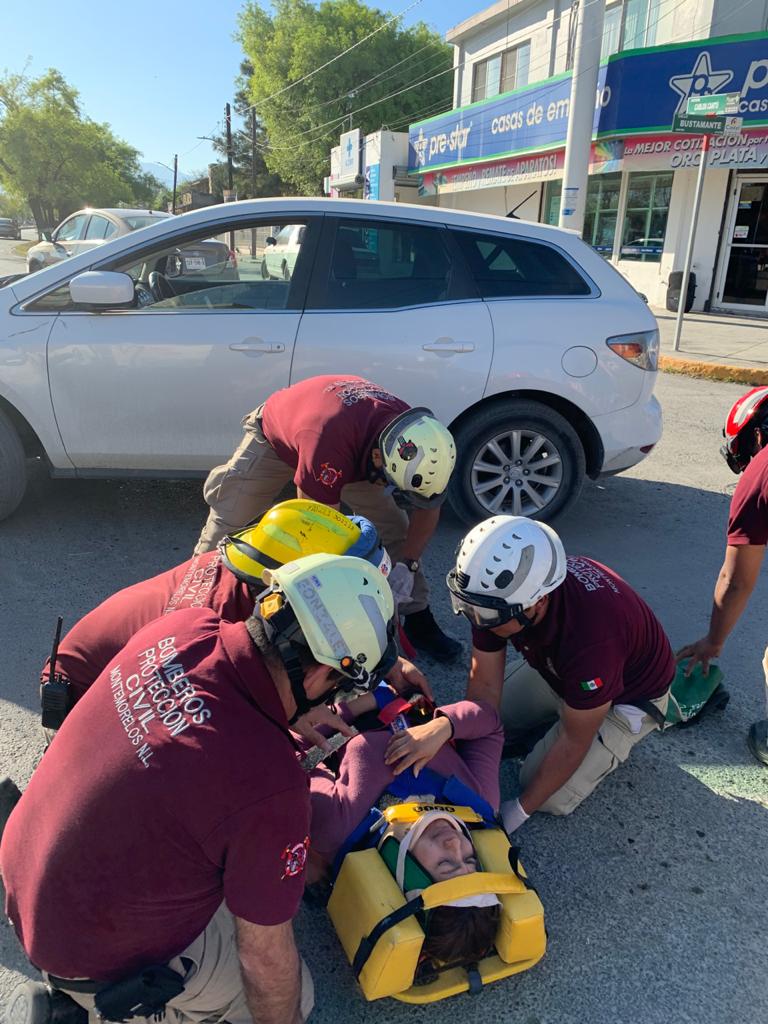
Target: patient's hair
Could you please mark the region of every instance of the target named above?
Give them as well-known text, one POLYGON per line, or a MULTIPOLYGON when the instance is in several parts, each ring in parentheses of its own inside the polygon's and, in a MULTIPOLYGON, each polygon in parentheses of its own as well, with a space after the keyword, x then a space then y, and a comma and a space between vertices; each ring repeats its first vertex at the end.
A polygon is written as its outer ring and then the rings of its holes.
POLYGON ((427 958, 442 963, 479 961, 489 953, 495 941, 501 909, 499 905, 488 907, 460 907, 440 906, 428 913, 422 955, 427 958))

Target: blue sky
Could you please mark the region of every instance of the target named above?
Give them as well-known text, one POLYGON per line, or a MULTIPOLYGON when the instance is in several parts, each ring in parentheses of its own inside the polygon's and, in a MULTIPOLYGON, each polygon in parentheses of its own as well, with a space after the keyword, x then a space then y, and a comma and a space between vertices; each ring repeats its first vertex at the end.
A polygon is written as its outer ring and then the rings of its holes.
MULTIPOLYGON (((53 65, 80 91, 83 109, 93 120, 110 122, 115 132, 143 153, 142 161, 172 164, 173 154, 178 153, 181 174, 204 168, 213 157, 210 144, 196 137, 210 134, 222 119, 225 101, 232 99, 233 83, 242 53, 233 38, 240 3, 235 0, 189 0, 184 4, 170 4, 152 0, 134 0, 128 5, 109 0, 99 5, 90 0, 3 0, 0 31, 0 70, 20 72, 29 59, 29 73, 35 75, 53 65)), ((489 0, 423 0, 403 18, 406 25, 422 20, 441 33, 487 5, 489 0)), ((410 0, 396 0, 373 5, 396 13, 408 7, 410 0)))

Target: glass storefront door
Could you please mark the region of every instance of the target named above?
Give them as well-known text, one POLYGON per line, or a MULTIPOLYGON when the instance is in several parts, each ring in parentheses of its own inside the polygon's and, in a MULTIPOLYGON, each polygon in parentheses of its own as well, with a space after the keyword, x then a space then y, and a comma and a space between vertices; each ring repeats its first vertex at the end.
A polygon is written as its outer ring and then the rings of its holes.
POLYGON ((737 180, 735 192, 727 221, 726 243, 721 262, 717 304, 724 307, 739 308, 756 312, 766 310, 768 306, 768 179, 762 180, 737 180))

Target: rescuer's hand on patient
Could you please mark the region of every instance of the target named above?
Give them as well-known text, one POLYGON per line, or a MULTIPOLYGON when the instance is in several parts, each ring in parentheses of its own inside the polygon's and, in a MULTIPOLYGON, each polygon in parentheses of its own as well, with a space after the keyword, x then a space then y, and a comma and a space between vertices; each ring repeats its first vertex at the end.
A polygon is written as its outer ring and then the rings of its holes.
POLYGON ((355 736, 355 730, 336 714, 332 710, 328 705, 322 704, 313 708, 304 715, 299 717, 290 728, 314 745, 327 752, 331 750, 327 739, 317 728, 321 726, 327 727, 333 733, 338 732, 345 736, 351 737, 355 736))
POLYGON ((399 693, 406 696, 415 691, 420 691, 428 700, 435 702, 428 680, 420 670, 411 662, 399 656, 395 665, 386 678, 386 682, 399 693))
POLYGON ((415 777, 452 737, 452 725, 448 718, 441 715, 424 724, 411 727, 395 734, 390 741, 385 752, 385 764, 391 766, 394 775, 398 775, 409 767, 413 768, 415 777))
POLYGON ((697 663, 701 663, 704 676, 708 676, 710 660, 717 658, 721 652, 721 645, 713 644, 708 637, 704 637, 693 643, 685 646, 676 652, 675 659, 679 662, 687 658, 691 659, 685 669, 685 676, 689 677, 697 663))

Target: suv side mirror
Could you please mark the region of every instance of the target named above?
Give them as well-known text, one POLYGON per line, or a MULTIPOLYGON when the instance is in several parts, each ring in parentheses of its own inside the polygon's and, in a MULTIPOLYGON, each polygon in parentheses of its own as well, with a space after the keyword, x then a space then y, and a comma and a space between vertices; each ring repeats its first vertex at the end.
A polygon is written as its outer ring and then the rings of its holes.
POLYGON ((70 297, 75 304, 105 307, 118 307, 132 304, 135 296, 134 280, 127 274, 107 271, 87 271, 72 278, 69 284, 70 297))
POLYGON ((274 246, 277 244, 276 239, 276 238, 272 236, 268 236, 266 239, 266 245, 274 246))
POLYGON ((42 238, 48 242, 53 242, 53 236, 51 231, 45 229, 41 231, 42 238))

